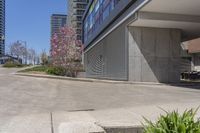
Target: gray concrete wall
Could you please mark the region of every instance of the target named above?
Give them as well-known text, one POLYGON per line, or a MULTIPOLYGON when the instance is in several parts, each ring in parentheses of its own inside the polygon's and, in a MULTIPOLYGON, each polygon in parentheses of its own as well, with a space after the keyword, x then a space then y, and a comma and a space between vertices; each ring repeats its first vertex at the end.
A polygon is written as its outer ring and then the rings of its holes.
POLYGON ((127 44, 125 44, 126 32, 125 24, 123 24, 110 34, 102 40, 101 41, 101 42, 96 45, 91 49, 84 54, 85 61, 86 75, 87 77, 100 78, 108 79, 123 80, 127 80, 127 59, 128 61, 127 52, 127 44))
POLYGON ((180 79, 180 55, 181 45, 180 47, 181 41, 181 30, 171 29, 150 28, 138 27, 129 27, 129 79, 130 81, 145 82, 178 82, 180 79))

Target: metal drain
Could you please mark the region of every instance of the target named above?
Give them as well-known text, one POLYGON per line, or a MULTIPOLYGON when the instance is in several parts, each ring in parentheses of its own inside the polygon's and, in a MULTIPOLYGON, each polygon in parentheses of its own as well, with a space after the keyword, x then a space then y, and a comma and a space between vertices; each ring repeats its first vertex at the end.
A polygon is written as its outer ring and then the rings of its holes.
POLYGON ((86 111, 84 112, 91 111, 95 111, 95 109, 79 109, 77 110, 69 110, 66 112, 83 112, 86 111))

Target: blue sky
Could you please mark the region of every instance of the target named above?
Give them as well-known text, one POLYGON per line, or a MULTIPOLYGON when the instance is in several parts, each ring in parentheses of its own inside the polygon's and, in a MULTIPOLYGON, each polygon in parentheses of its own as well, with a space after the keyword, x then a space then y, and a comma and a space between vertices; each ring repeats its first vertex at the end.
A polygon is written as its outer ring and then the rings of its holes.
POLYGON ((10 43, 17 41, 15 40, 20 40, 27 41, 27 45, 31 48, 35 48, 38 53, 42 51, 44 49, 46 49, 46 51, 49 51, 50 43, 50 18, 51 14, 56 13, 66 14, 67 10, 67 0, 6 0, 6 43, 7 47, 10 43))

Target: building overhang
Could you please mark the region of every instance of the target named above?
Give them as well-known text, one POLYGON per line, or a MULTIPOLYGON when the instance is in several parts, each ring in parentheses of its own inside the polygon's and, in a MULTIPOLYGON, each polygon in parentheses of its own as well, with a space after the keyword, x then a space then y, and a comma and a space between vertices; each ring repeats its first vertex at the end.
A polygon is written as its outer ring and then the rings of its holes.
POLYGON ((181 29, 183 32, 183 41, 188 40, 199 37, 200 35, 200 10, 199 6, 200 4, 200 0, 175 0, 177 1, 171 0, 152 0, 137 12, 137 19, 128 26, 132 26, 150 27, 165 28, 170 28, 181 29))
POLYGON ((188 54, 189 52, 191 54, 200 53, 200 38, 196 38, 198 39, 194 39, 189 41, 183 42, 183 44, 187 45, 188 54))

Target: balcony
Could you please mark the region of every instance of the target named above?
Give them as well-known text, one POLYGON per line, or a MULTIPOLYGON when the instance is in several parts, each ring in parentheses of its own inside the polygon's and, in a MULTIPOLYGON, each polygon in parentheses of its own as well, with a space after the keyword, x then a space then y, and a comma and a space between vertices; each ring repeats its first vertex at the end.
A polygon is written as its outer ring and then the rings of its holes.
POLYGON ((73 0, 74 3, 87 4, 87 0, 73 0))

